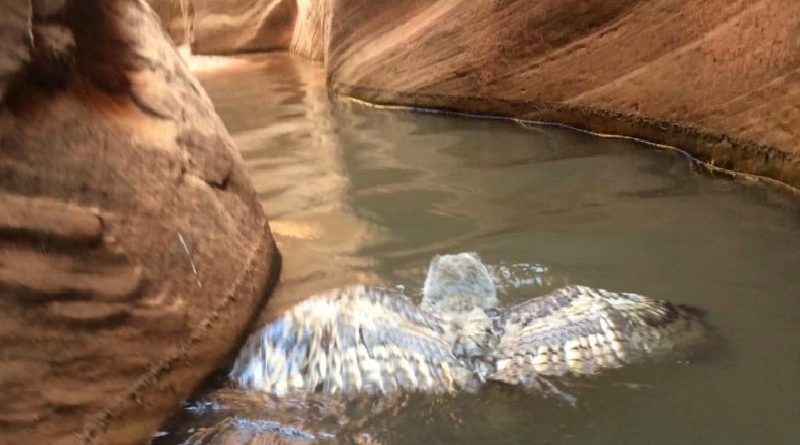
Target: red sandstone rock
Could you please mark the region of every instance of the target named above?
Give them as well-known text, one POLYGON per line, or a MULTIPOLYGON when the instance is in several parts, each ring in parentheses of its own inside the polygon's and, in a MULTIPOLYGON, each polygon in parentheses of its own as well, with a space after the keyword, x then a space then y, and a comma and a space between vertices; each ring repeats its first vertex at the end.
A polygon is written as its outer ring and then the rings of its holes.
POLYGON ((0 101, 0 403, 0 444, 143 443, 205 378, 227 365, 243 333, 263 303, 270 282, 276 278, 278 260, 268 224, 231 139, 198 82, 191 76, 144 0, 94 0, 52 1, 0 0, 0 85, 6 90, 0 101))
POLYGON ((636 136, 681 147, 703 159, 731 169, 771 177, 800 188, 800 4, 794 0, 758 0, 754 1, 698 0, 679 2, 664 0, 551 0, 539 1, 403 0, 391 3, 362 0, 342 0, 333 3, 327 62, 330 88, 371 101, 443 108, 561 122, 592 130, 636 136))

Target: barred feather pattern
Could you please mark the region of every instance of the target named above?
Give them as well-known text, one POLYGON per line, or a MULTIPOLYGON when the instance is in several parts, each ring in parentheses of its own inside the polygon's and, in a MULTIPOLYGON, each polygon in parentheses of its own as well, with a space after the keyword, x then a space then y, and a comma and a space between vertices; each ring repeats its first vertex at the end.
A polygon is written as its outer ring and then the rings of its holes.
POLYGON ((706 327, 700 314, 691 308, 630 293, 617 293, 580 286, 566 287, 513 306, 504 311, 475 309, 471 312, 455 314, 423 311, 401 294, 366 286, 353 286, 304 300, 250 337, 230 373, 237 386, 244 389, 256 389, 276 395, 303 392, 330 394, 387 393, 410 391, 437 393, 476 389, 485 380, 525 386, 538 385, 537 376, 560 376, 566 374, 591 374, 695 345, 707 337, 706 327))
POLYGON ((320 392, 329 394, 388 393, 399 391, 449 392, 475 385, 473 374, 453 350, 457 335, 456 328, 448 318, 422 311, 402 295, 366 286, 352 286, 304 300, 251 337, 240 354, 230 375, 240 388, 257 389, 278 395, 296 392, 320 392))
POLYGON ((488 357, 495 367, 487 379, 517 385, 536 385, 536 376, 558 376, 566 374, 592 374, 606 368, 615 368, 650 357, 668 353, 697 345, 706 338, 707 328, 699 311, 688 307, 629 293, 617 293, 581 286, 569 286, 509 308, 498 320, 499 339, 488 357))

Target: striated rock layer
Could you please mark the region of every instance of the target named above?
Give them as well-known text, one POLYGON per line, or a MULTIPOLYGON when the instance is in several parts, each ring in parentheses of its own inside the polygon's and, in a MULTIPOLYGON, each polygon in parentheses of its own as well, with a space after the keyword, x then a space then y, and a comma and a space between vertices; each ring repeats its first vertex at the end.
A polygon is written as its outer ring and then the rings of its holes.
POLYGON ((324 60, 331 0, 147 0, 159 16, 164 26, 176 44, 184 43, 188 38, 193 54, 229 54, 278 50, 287 50, 311 60, 320 61, 324 60))
POLYGON ((677 2, 669 0, 503 0, 480 2, 465 0, 403 0, 390 4, 366 0, 340 0, 332 4, 327 59, 329 86, 336 91, 373 102, 433 107, 565 123, 594 131, 627 135, 680 147, 702 159, 733 170, 767 176, 800 188, 800 2, 793 0, 694 0, 677 2))
POLYGON ((324 61, 329 27, 330 7, 333 0, 297 0, 298 15, 296 20, 289 51, 314 61, 324 61))
POLYGON ((193 16, 191 22, 191 48, 194 53, 201 54, 237 53, 287 49, 291 41, 297 12, 297 0, 191 0, 191 4, 193 16))
POLYGON ((144 0, 1 1, 0 13, 0 249, 0 444, 142 443, 202 381, 228 363, 277 274, 278 258, 266 219, 243 168, 242 161, 206 94, 184 65, 144 0))

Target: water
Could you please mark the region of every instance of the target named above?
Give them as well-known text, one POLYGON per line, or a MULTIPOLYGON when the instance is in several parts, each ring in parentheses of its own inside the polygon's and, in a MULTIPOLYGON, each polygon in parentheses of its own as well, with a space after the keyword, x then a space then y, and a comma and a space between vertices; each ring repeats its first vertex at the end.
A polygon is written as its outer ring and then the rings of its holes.
POLYGON ((284 256, 282 279, 262 318, 263 322, 306 296, 343 284, 363 281, 404 288, 407 294, 418 296, 432 254, 474 250, 502 276, 500 299, 506 305, 567 283, 638 293, 704 308, 726 346, 718 352, 689 362, 656 363, 623 369, 571 383, 569 390, 579 399, 576 407, 512 388, 492 387, 477 394, 440 397, 411 396, 382 408, 378 402, 339 407, 292 405, 291 412, 260 396, 233 394, 226 408, 187 409, 168 424, 156 443, 180 443, 190 431, 226 420, 304 424, 317 435, 293 437, 288 440, 396 444, 507 443, 787 444, 800 442, 800 219, 798 201, 759 185, 711 177, 698 171, 681 155, 619 140, 598 138, 558 128, 524 128, 514 123, 376 110, 350 103, 328 101, 322 68, 280 54, 246 60, 228 68, 200 73, 200 77, 241 150, 284 256))

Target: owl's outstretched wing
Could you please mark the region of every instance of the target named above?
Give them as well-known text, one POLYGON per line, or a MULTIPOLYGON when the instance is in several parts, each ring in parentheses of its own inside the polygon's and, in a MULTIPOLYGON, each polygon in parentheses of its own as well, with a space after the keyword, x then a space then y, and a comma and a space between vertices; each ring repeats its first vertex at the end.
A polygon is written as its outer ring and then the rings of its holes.
POLYGON ((687 307, 628 293, 616 293, 580 286, 569 286, 509 308, 500 318, 500 336, 491 356, 496 368, 488 379, 514 384, 534 384, 536 376, 575 374, 590 374, 605 368, 615 368, 651 355, 669 353, 701 342, 706 336, 706 328, 699 311, 687 307))
POLYGON ((296 305, 276 320, 265 326, 250 338, 235 363, 231 376, 237 387, 255 389, 278 395, 294 392, 346 393, 371 392, 388 393, 399 389, 438 392, 451 391, 466 384, 472 376, 453 353, 453 339, 446 320, 420 310, 403 296, 367 286, 353 286, 310 298, 296 305))

